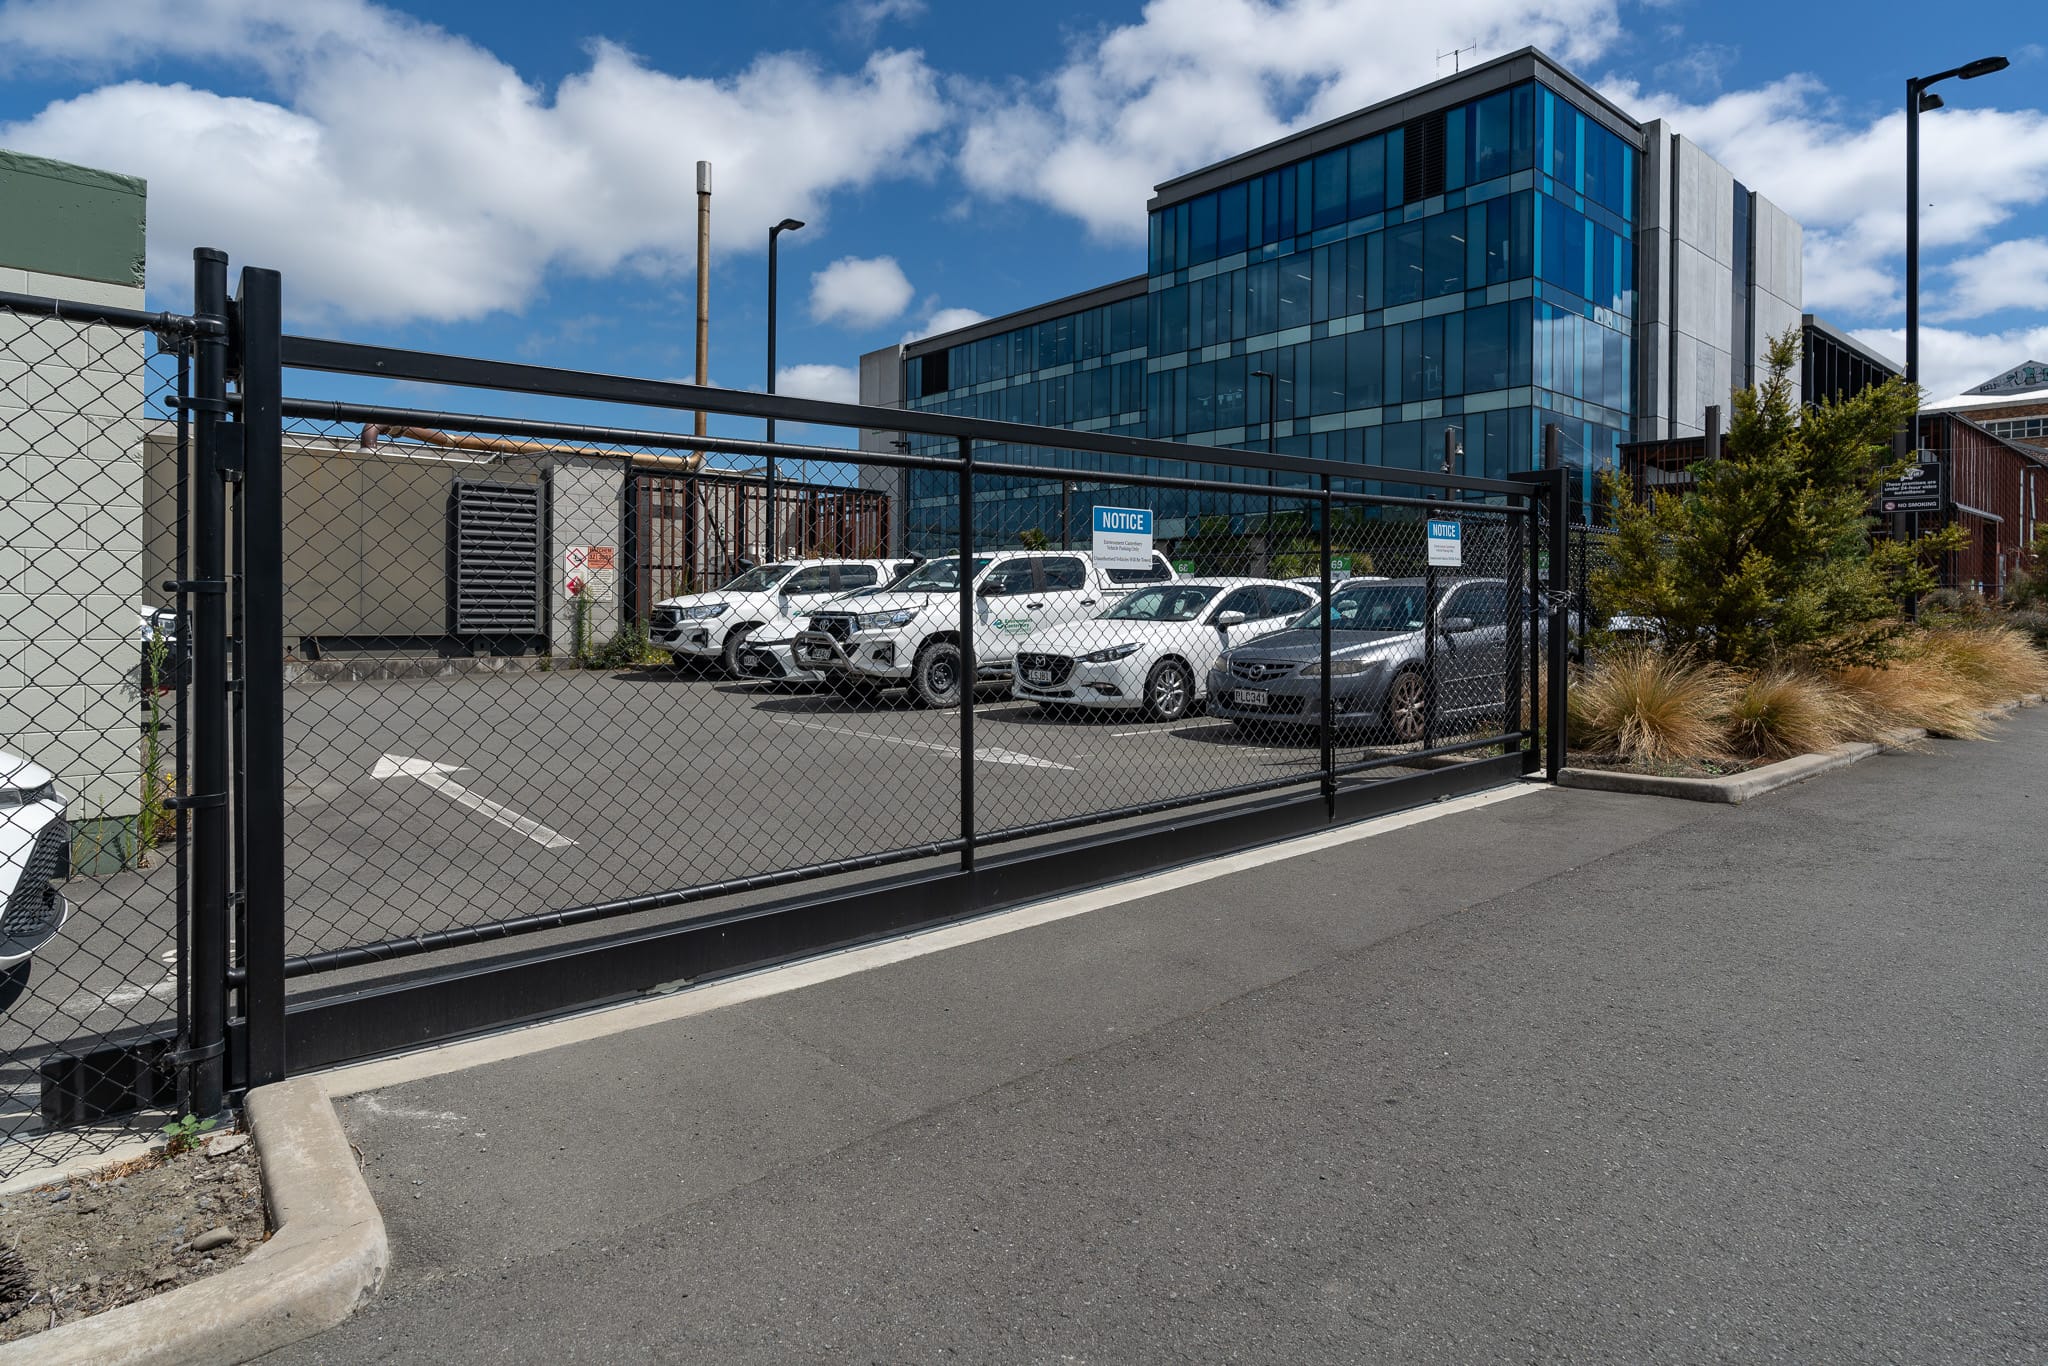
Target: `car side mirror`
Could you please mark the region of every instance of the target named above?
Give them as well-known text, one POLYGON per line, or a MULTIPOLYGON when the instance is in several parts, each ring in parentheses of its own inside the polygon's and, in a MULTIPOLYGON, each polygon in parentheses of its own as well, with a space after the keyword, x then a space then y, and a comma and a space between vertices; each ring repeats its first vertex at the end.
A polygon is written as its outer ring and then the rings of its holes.
POLYGON ((1471 632, 1476 629, 1475 621, 1469 616, 1451 616, 1443 619, 1442 628, 1446 634, 1455 634, 1471 632))
POLYGON ((1214 622, 1217 627, 1225 629, 1242 624, 1248 620, 1247 614, 1242 611, 1232 610, 1219 613, 1214 622))
POLYGON ((976 588, 976 595, 980 597, 994 597, 1004 595, 1004 588, 1001 582, 997 580, 985 580, 976 588))

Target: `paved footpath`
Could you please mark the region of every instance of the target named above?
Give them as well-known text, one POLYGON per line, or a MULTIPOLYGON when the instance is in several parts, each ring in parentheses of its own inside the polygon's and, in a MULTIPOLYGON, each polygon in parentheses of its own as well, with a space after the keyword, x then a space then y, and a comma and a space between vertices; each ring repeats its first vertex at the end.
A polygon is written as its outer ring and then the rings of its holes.
POLYGON ((289 1363, 620 1361, 1470 1362, 1491 1360, 2024 1362, 2048 1358, 2048 710, 2031 710, 1987 742, 1884 757, 1735 808, 1552 790, 746 1004, 358 1096, 342 1104, 392 1232, 395 1268, 382 1297, 343 1328, 271 1358, 289 1363))

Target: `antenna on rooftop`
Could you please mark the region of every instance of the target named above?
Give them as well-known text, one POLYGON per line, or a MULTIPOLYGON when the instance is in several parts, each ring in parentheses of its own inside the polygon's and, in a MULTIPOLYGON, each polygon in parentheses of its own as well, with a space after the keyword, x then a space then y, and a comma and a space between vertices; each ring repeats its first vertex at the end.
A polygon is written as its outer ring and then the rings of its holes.
POLYGON ((1437 72, 1441 75, 1441 62, 1447 58, 1453 61, 1455 75, 1460 69, 1460 58, 1462 53, 1469 52, 1476 52, 1477 44, 1475 43, 1437 54, 1437 72))

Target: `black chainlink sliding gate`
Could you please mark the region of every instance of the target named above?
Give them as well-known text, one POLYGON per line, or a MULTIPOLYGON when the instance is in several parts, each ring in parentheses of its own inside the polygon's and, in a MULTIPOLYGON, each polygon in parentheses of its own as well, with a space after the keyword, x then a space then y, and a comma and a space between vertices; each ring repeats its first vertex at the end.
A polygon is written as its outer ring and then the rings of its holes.
POLYGON ((165 1102, 161 1080, 120 1090, 120 1077, 170 1078, 195 1114, 282 1076, 694 983, 1502 784, 1560 766, 1570 609, 1564 470, 1489 479, 1014 424, 934 410, 889 410, 283 335, 277 273, 245 268, 232 301, 224 256, 198 251, 194 317, 163 322, 190 355, 190 393, 174 399, 178 613, 189 610, 190 675, 178 697, 179 1017, 177 1028, 101 1040, 93 1090, 46 1065, 44 1107, 73 1117, 165 1102), (653 480, 676 505, 740 508, 732 533, 781 552, 720 587, 648 578, 643 486, 653 480), (472 411, 436 412, 286 396, 286 372, 414 381, 478 394, 472 411), (696 412, 904 437, 875 451, 689 434, 696 412), (1149 549, 1095 545, 1088 505, 1146 515, 1149 549), (590 405, 633 406, 675 425, 624 429, 575 420, 590 405), (493 394, 550 417, 498 417, 493 394), (351 641, 314 659, 288 641, 351 641))

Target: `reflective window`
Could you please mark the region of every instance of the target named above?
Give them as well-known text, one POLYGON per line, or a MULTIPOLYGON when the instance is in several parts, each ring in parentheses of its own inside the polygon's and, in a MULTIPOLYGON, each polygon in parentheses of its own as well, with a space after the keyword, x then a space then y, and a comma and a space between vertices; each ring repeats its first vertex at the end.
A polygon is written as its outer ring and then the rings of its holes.
POLYGON ((1077 590, 1085 587, 1087 582, 1085 565, 1077 558, 1057 557, 1041 560, 1043 587, 1048 591, 1060 591, 1077 590))
POLYGON ((1242 612, 1248 620, 1255 620, 1267 615, 1265 589, 1255 586, 1247 586, 1232 591, 1217 604, 1215 616, 1219 616, 1226 612, 1242 612))

